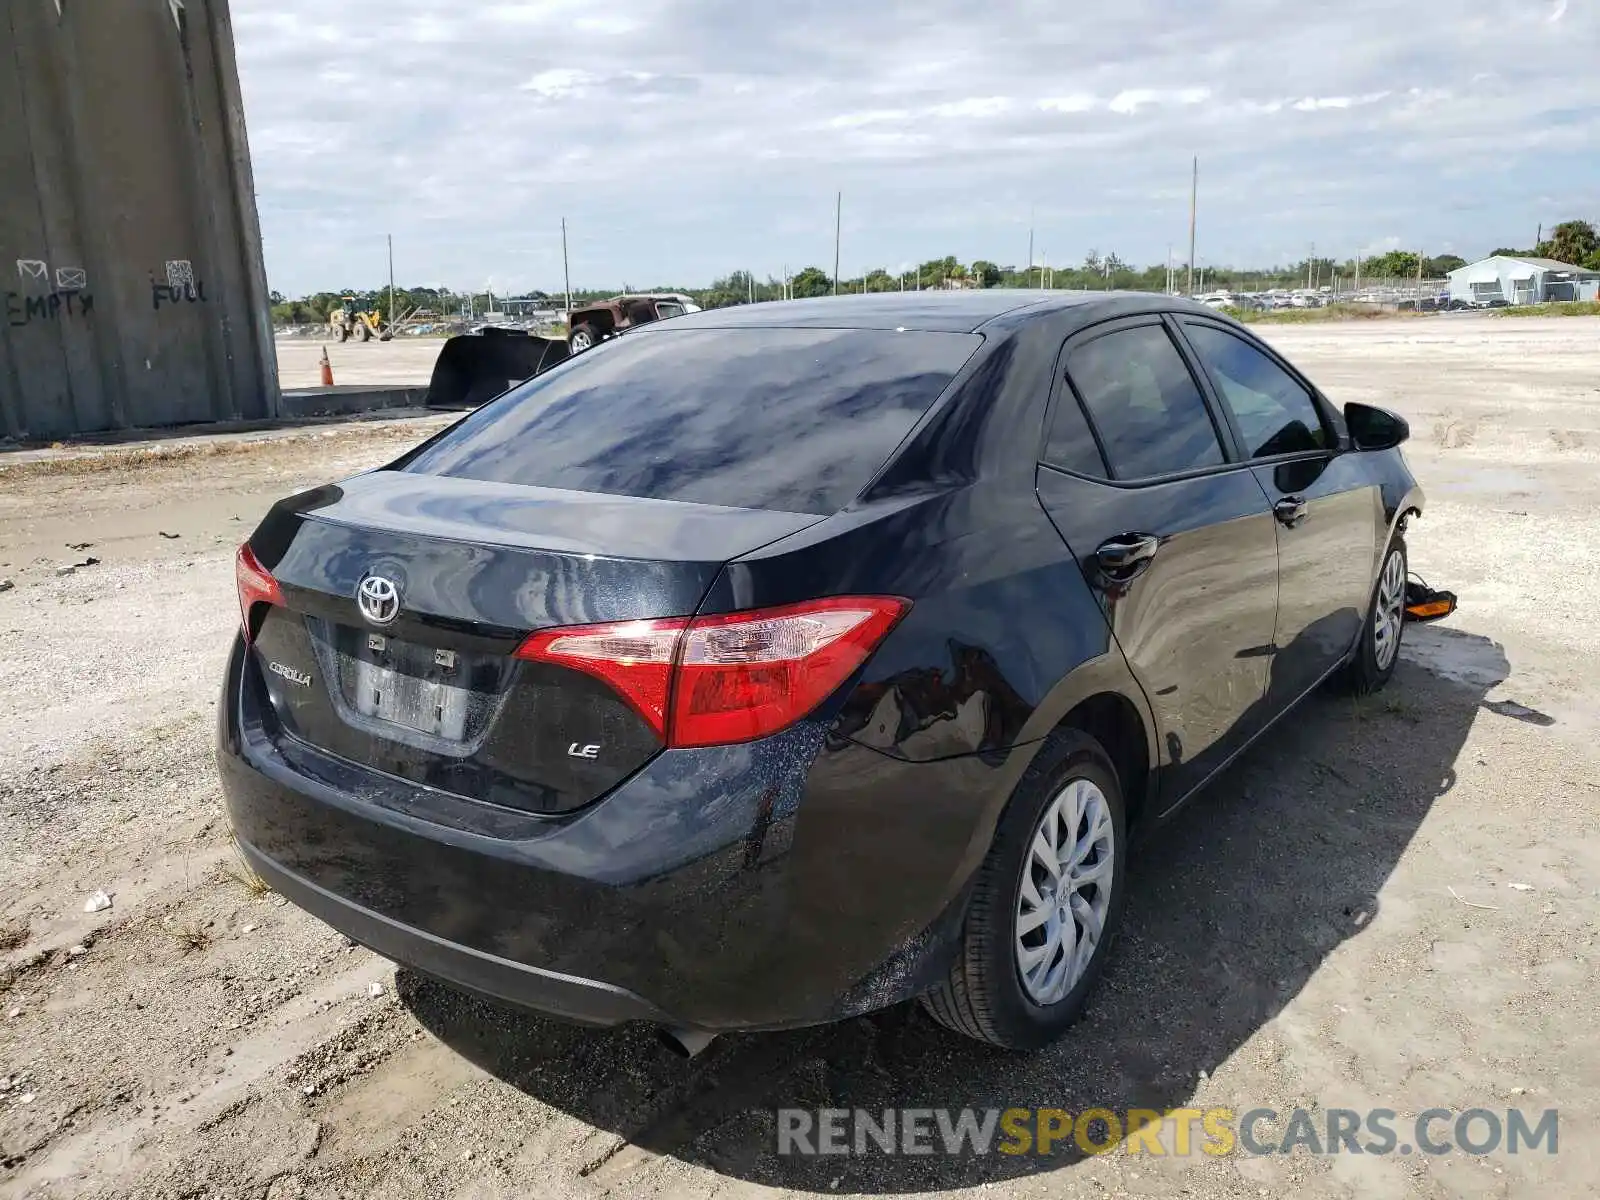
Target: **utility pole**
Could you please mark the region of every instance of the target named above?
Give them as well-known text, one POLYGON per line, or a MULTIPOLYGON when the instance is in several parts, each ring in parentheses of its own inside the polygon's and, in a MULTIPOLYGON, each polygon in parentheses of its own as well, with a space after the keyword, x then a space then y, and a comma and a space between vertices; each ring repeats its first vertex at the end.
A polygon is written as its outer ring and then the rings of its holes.
POLYGON ((1173 256, 1173 248, 1169 242, 1167 258, 1166 283, 1165 290, 1167 295, 1171 295, 1173 288, 1173 277, 1174 273, 1173 256))
POLYGON ((836 226, 835 267, 833 281, 833 294, 837 296, 839 289, 840 246, 842 227, 842 190, 836 193, 836 226))
POLYGON ((748 302, 754 304, 753 279, 753 272, 747 271, 747 286, 748 302))
POLYGON ((573 305, 568 254, 566 220, 562 217, 561 224, 564 277, 566 301, 569 321, 573 305))
POLYGON ((1311 291, 1312 283, 1312 265, 1315 258, 1315 245, 1313 241, 1310 247, 1310 251, 1307 262, 1306 279, 1306 289, 1311 291))
POLYGON ((392 333, 395 320, 395 295, 394 272, 393 245, 392 234, 387 235, 389 279, 389 327, 392 333))
POLYGON ((1188 295, 1194 297, 1195 261, 1195 249, 1197 206, 1198 160, 1196 155, 1193 160, 1191 196, 1190 231, 1188 265, 1188 295))
POLYGON ((1416 307, 1420 312, 1422 301, 1423 263, 1423 253, 1420 249, 1417 253, 1418 258, 1416 280, 1417 285, 1416 298, 1416 307))
POLYGON ((1026 277, 1028 286, 1032 285, 1034 265, 1034 227, 1035 223, 1034 208, 1030 205, 1030 220, 1028 254, 1027 273, 1026 277))
POLYGON ((1355 260, 1355 273, 1353 289, 1356 293, 1360 291, 1360 282, 1362 262, 1362 256, 1358 254, 1355 260))

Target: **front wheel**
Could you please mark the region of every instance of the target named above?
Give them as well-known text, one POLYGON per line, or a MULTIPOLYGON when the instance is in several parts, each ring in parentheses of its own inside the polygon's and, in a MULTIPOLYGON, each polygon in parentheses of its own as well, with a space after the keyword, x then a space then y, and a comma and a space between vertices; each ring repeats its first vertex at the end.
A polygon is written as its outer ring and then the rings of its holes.
POLYGON ((1117 774, 1100 742, 1080 731, 1065 728, 1052 735, 1014 792, 977 879, 955 963, 948 978, 922 999, 933 1018, 955 1031, 1006 1049, 1032 1050, 1050 1043, 1077 1019, 1103 969, 1109 948, 1121 924, 1127 856, 1124 802, 1117 774))
POLYGON ((1371 604, 1360 638, 1346 672, 1346 683, 1358 696, 1381 689, 1390 680, 1397 666, 1404 625, 1404 608, 1408 567, 1407 550, 1403 539, 1397 534, 1389 545, 1379 572, 1371 604))

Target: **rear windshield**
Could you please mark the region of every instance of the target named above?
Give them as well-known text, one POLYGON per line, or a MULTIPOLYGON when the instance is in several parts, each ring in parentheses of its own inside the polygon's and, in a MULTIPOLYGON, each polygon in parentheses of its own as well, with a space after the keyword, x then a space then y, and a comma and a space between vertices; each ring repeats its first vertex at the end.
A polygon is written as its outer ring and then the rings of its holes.
POLYGON ((907 331, 748 328, 634 332, 601 344, 525 384, 468 417, 417 453, 404 468, 414 472, 659 499, 820 514, 836 512, 856 496, 983 340, 977 335, 907 331))

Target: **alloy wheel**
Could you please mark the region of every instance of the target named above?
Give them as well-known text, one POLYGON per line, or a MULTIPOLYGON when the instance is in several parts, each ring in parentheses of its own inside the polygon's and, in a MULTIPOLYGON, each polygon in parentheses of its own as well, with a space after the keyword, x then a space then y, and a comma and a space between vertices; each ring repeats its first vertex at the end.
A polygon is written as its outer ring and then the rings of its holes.
POLYGON ((1399 549, 1392 549, 1386 559, 1380 579, 1373 619, 1374 657, 1379 671, 1386 671, 1394 660, 1397 653, 1401 634, 1406 575, 1404 557, 1399 549))
POLYGON ((1014 924, 1015 962, 1025 992, 1036 1005, 1055 1004, 1067 996, 1082 978, 1100 944, 1111 899, 1115 854, 1115 833, 1109 804, 1102 790, 1090 780, 1079 778, 1069 781, 1049 803, 1035 828, 1022 872, 1014 924))

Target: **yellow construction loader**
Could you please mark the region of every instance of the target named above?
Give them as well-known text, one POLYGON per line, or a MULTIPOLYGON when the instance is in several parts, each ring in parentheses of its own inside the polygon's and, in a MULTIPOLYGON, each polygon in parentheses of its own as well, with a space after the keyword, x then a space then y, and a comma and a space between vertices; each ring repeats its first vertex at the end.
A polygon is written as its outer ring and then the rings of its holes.
POLYGON ((375 337, 382 341, 390 340, 394 334, 383 318, 382 312, 376 309, 363 311, 358 309, 355 296, 344 296, 342 306, 329 312, 329 328, 331 336, 341 343, 353 336, 359 341, 366 342, 375 337))

